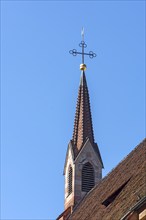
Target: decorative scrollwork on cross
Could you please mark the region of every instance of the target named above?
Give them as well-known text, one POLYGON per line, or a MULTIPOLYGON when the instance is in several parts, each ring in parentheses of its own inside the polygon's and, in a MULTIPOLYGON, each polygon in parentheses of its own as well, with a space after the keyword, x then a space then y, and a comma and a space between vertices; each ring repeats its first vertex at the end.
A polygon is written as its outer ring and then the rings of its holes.
POLYGON ((85 47, 86 49, 87 45, 84 40, 84 29, 82 29, 82 40, 80 44, 78 45, 83 49, 81 50, 83 51, 79 52, 75 49, 69 51, 69 53, 73 55, 74 56, 78 55, 76 54, 81 54, 82 56, 82 64, 84 64, 84 56, 86 55, 90 56, 88 57, 91 58, 91 59, 95 57, 96 57, 96 55, 93 51, 89 51, 89 53, 85 53, 84 50, 85 47))

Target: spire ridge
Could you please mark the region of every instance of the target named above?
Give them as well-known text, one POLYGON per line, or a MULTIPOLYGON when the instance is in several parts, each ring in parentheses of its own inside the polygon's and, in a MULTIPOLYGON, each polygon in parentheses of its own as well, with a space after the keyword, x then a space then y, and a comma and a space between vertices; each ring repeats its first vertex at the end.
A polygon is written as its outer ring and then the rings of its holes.
MULTIPOLYGON (((82 86, 86 83, 87 84, 86 81, 85 72, 83 71, 81 72, 80 85, 82 86)), ((86 86, 87 86, 87 85, 86 85, 86 86)))

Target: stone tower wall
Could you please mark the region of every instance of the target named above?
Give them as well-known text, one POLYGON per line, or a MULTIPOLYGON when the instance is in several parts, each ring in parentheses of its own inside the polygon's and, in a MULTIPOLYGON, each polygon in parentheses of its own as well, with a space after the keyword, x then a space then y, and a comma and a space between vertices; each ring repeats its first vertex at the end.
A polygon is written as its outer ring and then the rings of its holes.
POLYGON ((89 143, 91 142, 87 142, 83 148, 83 149, 79 156, 75 162, 75 196, 75 204, 79 203, 79 202, 86 194, 86 192, 82 192, 82 169, 84 164, 88 162, 93 166, 95 177, 95 185, 98 184, 102 177, 102 166, 100 161, 91 144, 89 143))
POLYGON ((64 205, 66 210, 69 206, 73 206, 74 204, 74 188, 75 172, 75 164, 74 166, 72 155, 70 150, 69 149, 67 162, 66 166, 65 177, 65 203, 64 205), (68 173, 70 165, 72 168, 72 192, 69 196, 68 193, 68 173))

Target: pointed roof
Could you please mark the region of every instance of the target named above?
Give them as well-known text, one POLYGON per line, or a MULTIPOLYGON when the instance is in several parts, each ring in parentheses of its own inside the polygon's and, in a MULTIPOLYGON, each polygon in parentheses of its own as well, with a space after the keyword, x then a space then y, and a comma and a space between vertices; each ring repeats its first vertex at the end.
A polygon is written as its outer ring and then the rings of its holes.
POLYGON ((88 90, 85 73, 84 70, 83 70, 81 74, 81 78, 78 92, 78 96, 76 110, 74 125, 74 128, 72 141, 74 145, 76 150, 76 154, 78 154, 78 153, 87 139, 89 138, 90 142, 94 145, 94 137, 92 124, 92 120, 90 107, 90 103, 88 90))

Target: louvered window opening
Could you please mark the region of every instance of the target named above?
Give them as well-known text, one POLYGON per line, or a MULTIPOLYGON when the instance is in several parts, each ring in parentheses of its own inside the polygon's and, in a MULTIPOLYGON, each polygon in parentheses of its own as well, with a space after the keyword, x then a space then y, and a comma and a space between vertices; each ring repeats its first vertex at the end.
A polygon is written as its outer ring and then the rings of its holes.
POLYGON ((87 192, 88 192, 93 188, 95 184, 94 175, 94 170, 91 164, 89 162, 87 163, 83 166, 82 173, 82 191, 87 192))
POLYGON ((69 196, 72 192, 72 167, 70 166, 68 174, 68 194, 69 196))

